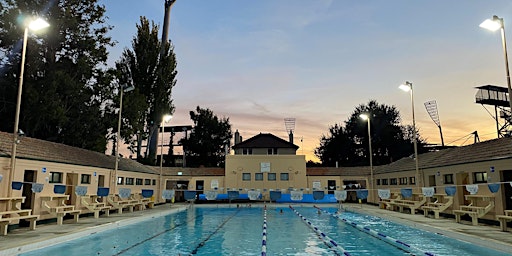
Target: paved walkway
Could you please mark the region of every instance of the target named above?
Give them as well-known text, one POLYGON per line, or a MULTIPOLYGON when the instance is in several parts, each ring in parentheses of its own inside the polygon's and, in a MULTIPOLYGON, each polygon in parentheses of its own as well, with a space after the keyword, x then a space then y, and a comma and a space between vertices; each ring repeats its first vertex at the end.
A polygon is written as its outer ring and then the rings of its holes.
MULTIPOLYGON (((108 217, 102 216, 96 220, 92 217, 81 217, 78 223, 72 223, 71 220, 65 220, 64 225, 59 226, 55 223, 41 224, 37 225, 36 230, 32 231, 27 228, 21 228, 9 231, 8 235, 0 238, 0 255, 15 255, 59 242, 70 240, 115 227, 126 225, 146 219, 169 214, 169 213, 187 209, 187 204, 173 204, 175 205, 164 204, 144 211, 124 212, 121 214, 111 214, 108 217)), ((456 223, 454 219, 446 218, 435 219, 433 218, 426 218, 421 214, 414 215, 386 210, 371 205, 349 204, 343 204, 344 207, 349 210, 377 216, 418 228, 442 234, 448 237, 466 241, 489 248, 506 252, 512 254, 512 232, 501 232, 499 226, 493 226, 481 224, 477 226, 472 226, 470 221, 463 221, 463 223, 456 223)), ((283 207, 285 204, 268 205, 270 207, 283 207)), ((319 207, 324 207, 328 206, 337 207, 338 205, 327 205, 323 204, 319 207)), ((252 204, 253 207, 262 207, 263 204, 252 204)), ((305 204, 302 206, 314 206, 311 204, 305 204)))

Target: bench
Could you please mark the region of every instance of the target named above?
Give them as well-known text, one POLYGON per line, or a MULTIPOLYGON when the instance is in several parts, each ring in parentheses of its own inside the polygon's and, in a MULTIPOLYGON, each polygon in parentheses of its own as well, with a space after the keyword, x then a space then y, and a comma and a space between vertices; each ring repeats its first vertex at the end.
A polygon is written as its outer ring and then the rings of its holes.
POLYGON ((507 231, 507 222, 512 221, 512 210, 506 210, 504 211, 505 215, 496 215, 496 219, 500 222, 500 229, 503 231, 507 231))
POLYGON ((144 198, 141 194, 137 193, 136 194, 132 194, 130 198, 134 200, 135 200, 141 204, 141 209, 143 210, 147 208, 145 207, 152 209, 150 208, 154 208, 154 202, 149 198, 144 198))
POLYGON ((35 230, 36 224, 36 222, 39 217, 39 215, 22 215, 24 216, 19 216, 7 218, 4 218, 0 219, 0 231, 1 235, 6 236, 8 231, 8 226, 9 224, 13 224, 13 222, 21 220, 25 220, 30 221, 30 230, 35 230))
POLYGON ((444 211, 453 205, 453 196, 447 196, 439 194, 435 194, 434 196, 437 200, 435 202, 427 203, 427 205, 421 207, 424 212, 424 216, 428 218, 428 214, 430 211, 434 212, 434 217, 435 219, 439 219, 439 213, 444 211))
POLYGON ((414 200, 396 199, 389 203, 392 206, 396 206, 398 207, 400 212, 403 212, 404 208, 409 208, 411 214, 415 214, 416 210, 420 208, 422 205, 426 203, 426 197, 421 196, 420 199, 421 200, 414 200))
POLYGON ((76 210, 74 205, 66 205, 64 201, 68 199, 70 195, 56 195, 52 196, 41 196, 42 203, 42 207, 47 210, 51 213, 55 213, 57 218, 57 224, 62 226, 64 216, 68 214, 73 216, 73 222, 77 224, 81 210, 76 210))
POLYGON ((81 204, 87 208, 90 211, 94 212, 94 218, 99 218, 99 214, 103 211, 107 217, 108 215, 109 217, 109 212, 112 207, 111 206, 107 206, 106 203, 101 203, 97 201, 97 196, 95 195, 88 195, 84 196, 81 196, 81 204))
POLYGON ((140 207, 138 208, 142 209, 142 203, 141 203, 137 200, 130 199, 124 200, 120 199, 117 195, 110 195, 108 196, 107 197, 107 202, 113 207, 111 208, 117 209, 119 214, 122 214, 123 209, 126 208, 130 211, 128 212, 133 212, 133 211, 135 207, 140 207))
POLYGON ((491 195, 466 195, 465 198, 471 200, 471 203, 468 205, 464 205, 460 206, 459 210, 454 210, 453 212, 455 215, 456 222, 459 223, 461 222, 461 216, 466 215, 470 216, 472 220, 472 225, 478 225, 478 219, 486 215, 490 211, 494 208, 494 202, 492 199, 495 197, 491 195), (487 205, 483 206, 478 206, 479 201, 487 202, 487 205))

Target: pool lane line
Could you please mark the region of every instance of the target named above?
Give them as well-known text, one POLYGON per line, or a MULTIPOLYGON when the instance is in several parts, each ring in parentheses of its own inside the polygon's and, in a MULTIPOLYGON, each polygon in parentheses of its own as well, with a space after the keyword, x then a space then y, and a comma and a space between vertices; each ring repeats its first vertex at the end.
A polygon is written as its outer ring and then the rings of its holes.
POLYGON ((263 224, 262 241, 262 250, 261 254, 262 256, 266 256, 266 252, 267 236, 267 211, 268 210, 264 209, 263 224))
POLYGON ((302 219, 305 223, 309 225, 309 227, 313 229, 329 248, 334 249, 332 248, 337 249, 332 251, 337 255, 340 255, 338 251, 336 250, 339 250, 341 253, 341 255, 350 256, 350 253, 349 253, 341 246, 335 241, 328 236, 323 232, 316 227, 296 210, 290 205, 289 208, 294 211, 294 213, 302 219))
POLYGON ((378 239, 388 243, 395 247, 399 249, 415 255, 421 255, 434 256, 434 253, 424 251, 418 248, 401 241, 369 228, 343 218, 341 218, 337 215, 331 213, 316 206, 314 207, 328 214, 333 217, 338 219, 355 228, 365 233, 369 234, 378 239))
POLYGON ((204 246, 206 242, 222 228, 227 222, 237 214, 241 211, 240 210, 239 208, 236 212, 227 218, 211 233, 202 241, 191 251, 190 255, 195 255, 200 248, 204 246))
POLYGON ((113 254, 113 256, 117 256, 127 252, 128 251, 150 240, 159 236, 175 229, 180 226, 193 221, 199 217, 203 216, 205 214, 203 214, 193 217, 187 218, 187 221, 177 224, 170 228, 156 234, 143 240, 136 243, 131 246, 126 248, 115 254, 113 254))
POLYGON ((179 224, 177 224, 170 228, 166 229, 161 232, 154 235, 136 243, 122 250, 115 254, 113 254, 113 256, 117 256, 122 254, 146 242, 158 236, 160 236, 166 233, 175 229, 180 226, 193 221, 199 217, 203 216, 205 214, 200 214, 202 215, 194 216, 196 217, 187 218, 187 221, 185 221, 179 224))

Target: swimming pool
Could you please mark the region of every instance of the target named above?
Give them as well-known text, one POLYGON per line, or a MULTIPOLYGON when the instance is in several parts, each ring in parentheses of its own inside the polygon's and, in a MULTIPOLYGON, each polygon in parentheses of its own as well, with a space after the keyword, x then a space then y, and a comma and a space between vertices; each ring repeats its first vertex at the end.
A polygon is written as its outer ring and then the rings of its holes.
POLYGON ((317 209, 310 207, 296 207, 290 208, 286 205, 266 209, 259 207, 238 207, 231 205, 231 207, 217 206, 194 206, 187 210, 94 234, 86 237, 20 255, 50 255, 55 256, 66 255, 260 255, 266 250, 266 255, 344 255, 401 255, 410 255, 405 244, 414 250, 416 254, 425 253, 440 255, 508 255, 503 253, 453 239, 437 234, 394 223, 377 217, 350 212, 343 212, 339 215, 335 214, 337 208, 327 208, 317 209), (368 230, 381 235, 379 239, 372 235, 368 230), (393 240, 399 240, 402 244, 393 244, 393 240), (266 237, 262 234, 266 229, 266 237))

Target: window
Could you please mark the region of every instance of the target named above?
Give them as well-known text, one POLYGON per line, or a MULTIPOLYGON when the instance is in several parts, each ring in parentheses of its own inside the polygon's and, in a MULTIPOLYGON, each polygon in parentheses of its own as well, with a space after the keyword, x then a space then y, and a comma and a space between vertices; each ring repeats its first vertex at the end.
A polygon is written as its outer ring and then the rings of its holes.
POLYGON ((388 179, 382 179, 382 185, 388 185, 388 179))
POLYGON ((415 177, 409 177, 409 184, 412 184, 410 185, 415 184, 415 177))
POLYGON ((120 185, 124 184, 124 178, 122 177, 118 177, 117 180, 117 184, 120 185))
POLYGON ((151 185, 151 180, 149 179, 145 179, 144 181, 144 185, 151 185))
POLYGON ((277 155, 277 148, 268 148, 267 153, 269 155, 277 155))
POLYGON ((397 178, 391 178, 390 181, 390 185, 397 185, 397 178))
POLYGON ((453 175, 454 174, 445 174, 444 177, 444 184, 454 184, 453 175))
POLYGON ((249 173, 243 173, 242 176, 242 180, 245 181, 250 181, 251 179, 251 174, 249 173))
POLYGON ((380 185, 381 181, 380 183, 380 179, 377 179, 376 182, 377 185, 380 185))
POLYGON ((243 148, 243 150, 242 154, 245 155, 252 155, 252 148, 243 148))
POLYGON ((287 173, 280 173, 280 180, 283 181, 288 181, 289 179, 289 174, 287 173))
POLYGON ((263 173, 255 173, 255 180, 258 181, 262 181, 263 179, 263 173))
POLYGON ((81 177, 81 184, 90 184, 91 176, 90 174, 82 174, 81 177))
POLYGON ((137 178, 136 181, 136 185, 142 185, 143 183, 143 179, 137 178))
POLYGON ((268 174, 267 179, 269 181, 276 181, 276 173, 268 173, 267 176, 268 174))
POLYGON ((485 172, 476 172, 472 175, 474 175, 474 183, 483 183, 487 182, 487 173, 485 172))
POLYGON ((402 185, 406 185, 407 183, 407 177, 401 177, 403 178, 399 178, 399 184, 402 185))
POLYGON ((61 172, 50 172, 49 184, 50 183, 62 183, 62 181, 63 173, 61 172))
POLYGON ((152 185, 156 185, 156 179, 153 179, 152 181, 152 185))
POLYGON ((124 185, 134 185, 134 178, 126 178, 126 184, 124 185))

